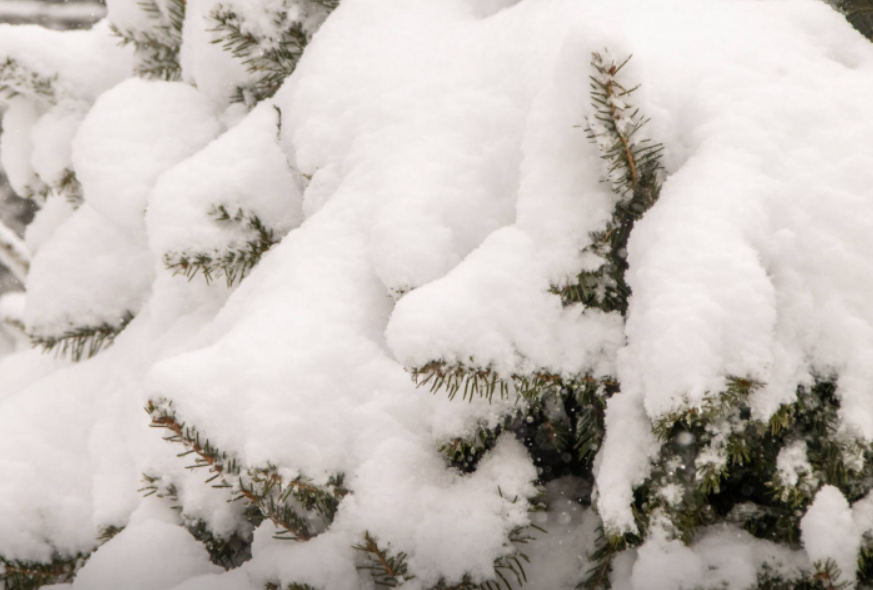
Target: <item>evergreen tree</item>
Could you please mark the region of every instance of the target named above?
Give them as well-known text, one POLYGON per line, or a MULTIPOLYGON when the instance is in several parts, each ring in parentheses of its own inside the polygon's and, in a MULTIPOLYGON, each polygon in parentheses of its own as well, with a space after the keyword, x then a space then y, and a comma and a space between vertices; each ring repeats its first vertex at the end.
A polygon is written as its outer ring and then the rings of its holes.
MULTIPOLYGON (((561 78, 542 91, 545 77, 525 72, 539 86, 506 108, 477 84, 507 85, 487 78, 510 53, 503 25, 557 27, 567 7, 514 4, 395 7, 405 27, 424 21, 446 35, 425 45, 430 76, 410 83, 396 104, 364 104, 366 91, 407 81, 392 72, 344 72, 356 44, 339 57, 323 47, 315 66, 341 71, 342 89, 364 103, 335 109, 305 122, 308 93, 326 82, 314 65, 312 87, 297 86, 321 28, 357 21, 367 37, 381 3, 298 0, 267 2, 157 0, 110 6, 108 21, 74 37, 33 29, 6 43, 0 30, 0 96, 9 106, 3 156, 15 189, 40 208, 26 242, 0 224, 0 260, 28 287, 23 313, 0 315, 56 359, 0 365, 24 426, 0 439, 2 450, 18 442, 33 464, 7 469, 22 480, 9 488, 42 487, 32 504, 16 491, 29 530, 0 544, 0 581, 6 590, 31 590, 52 585, 124 584, 118 573, 144 567, 156 589, 241 583, 257 590, 323 590, 382 587, 416 590, 517 590, 557 579, 548 568, 568 570, 561 589, 644 588, 628 571, 656 559, 693 560, 698 570, 662 571, 658 588, 709 587, 797 590, 873 587, 873 446, 846 418, 854 374, 843 359, 808 362, 810 378, 793 380, 794 396, 765 417, 754 400, 768 386, 751 369, 724 373, 722 389, 676 398, 669 409, 647 407, 622 366, 647 359, 620 357, 608 338, 634 339, 633 321, 660 308, 638 308, 640 274, 663 272, 628 252, 653 243, 634 239, 659 221, 682 150, 661 137, 669 110, 648 112, 632 68, 652 62, 602 50, 579 57, 579 43, 543 44, 557 72, 587 61, 588 95, 561 78), (557 246, 538 244, 532 256, 561 258, 561 265, 517 267, 486 255, 496 248, 509 259, 525 248, 488 223, 473 231, 464 218, 488 199, 467 194, 450 213, 418 194, 417 174, 444 181, 447 202, 470 175, 490 190, 487 154, 473 173, 461 163, 441 177, 428 142, 446 139, 419 101, 449 118, 468 107, 476 115, 445 134, 451 138, 485 121, 486 135, 504 113, 530 107, 531 134, 481 147, 500 153, 504 142, 525 144, 522 186, 568 154, 600 155, 601 175, 578 200, 603 201, 584 212, 588 230, 557 246), (523 268, 542 288, 534 294, 566 331, 595 326, 579 338, 600 342, 602 363, 564 365, 511 341, 449 297, 512 298, 477 275, 494 266, 498 275, 523 268), (395 223, 391 244, 413 244, 406 225, 437 228, 421 240, 440 252, 389 252, 423 264, 456 258, 454 267, 403 290, 384 277, 403 265, 374 246, 395 223), (629 453, 640 468, 623 480, 630 495, 620 518, 607 510, 611 474, 632 467, 608 464, 623 421, 640 429, 629 453), (505 43, 477 69, 451 78, 437 49, 456 56, 451 44, 483 45, 505 43), (754 554, 739 557, 741 574, 712 583, 712 548, 728 537, 754 554), (474 325, 469 334, 499 351, 492 356, 447 350, 455 314, 474 325), (70 54, 54 60, 50 47, 32 57, 33 40, 69 43, 70 54), (532 147, 552 124, 564 134, 545 150, 532 147), (581 98, 568 112, 587 115, 569 122, 549 110, 581 98), (179 566, 152 572, 161 551, 171 551, 179 566), (78 412, 84 428, 58 419, 54 412, 78 412), (143 471, 135 500, 129 495, 133 471, 143 471), (390 163, 373 171, 367 149, 390 163), (128 418, 141 399, 148 418, 128 418), (162 437, 126 432, 148 425, 162 437), (409 340, 428 354, 405 354, 409 340)), ((429 34, 424 26, 363 45, 376 58, 403 64, 405 56, 379 54, 383 42, 395 49, 429 34)), ((852 25, 867 35, 863 5, 840 5, 852 25)), ((840 89, 864 79, 859 68, 840 89)), ((803 26, 781 23, 785 36, 803 26)))

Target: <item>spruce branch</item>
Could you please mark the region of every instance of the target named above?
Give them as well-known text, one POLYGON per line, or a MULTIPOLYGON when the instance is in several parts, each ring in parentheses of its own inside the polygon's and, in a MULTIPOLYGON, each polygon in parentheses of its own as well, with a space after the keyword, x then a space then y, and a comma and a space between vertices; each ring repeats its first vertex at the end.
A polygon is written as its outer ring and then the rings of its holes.
POLYGON ((210 30, 216 35, 213 41, 242 62, 250 73, 258 76, 255 82, 245 87, 238 87, 232 97, 233 102, 241 102, 249 106, 274 95, 285 79, 292 74, 309 40, 308 36, 301 23, 290 20, 287 12, 280 12, 275 17, 275 26, 280 32, 280 39, 264 39, 247 29, 243 18, 233 9, 219 5, 210 14, 214 27, 210 30))
POLYGON ((344 478, 341 474, 331 477, 325 486, 318 486, 301 474, 290 480, 283 477, 274 466, 259 468, 245 468, 239 461, 215 446, 195 427, 178 420, 170 401, 150 401, 146 409, 151 418, 151 427, 168 429, 171 433, 165 440, 183 445, 186 449, 180 456, 194 455, 194 462, 189 469, 207 468, 213 475, 207 479, 208 483, 218 481, 212 487, 229 489, 232 501, 243 500, 256 507, 264 518, 271 520, 282 531, 275 537, 286 540, 307 541, 317 535, 318 531, 312 521, 314 517, 318 516, 331 523, 342 499, 349 492, 343 485, 344 478))
POLYGON ((16 278, 20 283, 24 284, 29 270, 31 259, 30 254, 23 240, 10 228, 0 220, 0 264, 3 264, 16 278))
POLYGON ((74 170, 70 168, 66 168, 63 172, 57 182, 50 187, 52 193, 65 199, 74 209, 78 209, 84 202, 84 195, 83 188, 74 170))
POLYGON ((365 532, 364 543, 352 547, 365 555, 365 565, 358 566, 358 570, 364 570, 369 572, 377 586, 393 588, 400 586, 406 581, 415 578, 408 573, 408 566, 406 562, 406 554, 401 552, 391 556, 386 549, 380 548, 375 538, 371 536, 369 532, 365 532))
POLYGON ((9 560, 0 556, 0 566, 2 570, 0 574, 0 582, 5 590, 36 590, 42 586, 72 582, 75 575, 87 559, 87 555, 80 554, 74 557, 66 559, 59 557, 54 557, 50 563, 45 563, 23 560, 9 560))
POLYGON ((640 538, 634 535, 622 535, 608 536, 604 528, 600 525, 597 529, 597 537, 594 544, 595 550, 589 557, 592 564, 587 571, 585 579, 576 586, 577 590, 609 590, 611 586, 610 575, 612 571, 612 563, 615 556, 627 549, 641 544, 640 538))
MULTIPOLYGON (((0 556, 0 586, 5 590, 37 590, 45 586, 71 583, 80 569, 84 566, 94 552, 89 553, 78 553, 73 556, 67 557, 55 554, 48 563, 28 560, 10 559, 0 556)), ((96 548, 109 541, 122 531, 124 527, 108 526, 101 529, 96 540, 96 548)))
POLYGON ((496 392, 502 400, 508 398, 511 392, 525 399, 533 399, 556 393, 562 387, 577 383, 591 383, 609 387, 617 385, 607 378, 601 380, 588 376, 575 376, 567 378, 546 371, 542 371, 531 374, 512 374, 508 378, 501 376, 490 367, 483 368, 438 360, 434 360, 422 366, 411 369, 411 377, 418 387, 427 386, 432 393, 443 390, 447 392, 449 399, 454 399, 458 393, 462 393, 462 399, 472 400, 475 395, 491 400, 496 392))
POLYGON ((56 89, 57 75, 47 77, 32 70, 14 58, 8 57, 0 63, 0 102, 10 100, 17 96, 23 96, 43 106, 50 106, 56 103, 58 98, 56 89))
POLYGON ((191 280, 199 274, 208 282, 223 275, 229 288, 244 279, 258 263, 264 254, 279 241, 274 230, 267 227, 257 215, 247 212, 240 208, 233 214, 223 205, 219 205, 210 210, 209 214, 216 223, 234 226, 247 234, 248 238, 244 244, 233 243, 222 250, 216 250, 211 253, 199 252, 169 252, 164 255, 165 267, 175 275, 180 274, 191 280))
MULTIPOLYGON (((245 23, 245 18, 232 8, 219 4, 210 15, 213 25, 211 31, 214 35, 213 43, 219 44, 241 62, 255 79, 252 83, 235 89, 230 100, 251 106, 274 95, 286 78, 293 73, 311 38, 312 32, 306 29, 302 20, 294 20, 290 11, 282 10, 275 14, 273 24, 277 37, 256 33, 245 23)), ((309 0, 310 3, 329 13, 339 5, 340 0, 309 0)))
MULTIPOLYGON (((186 516, 183 512, 183 508, 179 503, 178 491, 176 485, 165 477, 160 477, 148 474, 142 474, 142 479, 145 484, 139 491, 146 497, 154 495, 159 498, 166 498, 172 509, 180 513, 186 529, 196 540, 202 544, 209 554, 211 562, 228 570, 237 567, 251 558, 251 541, 250 536, 236 531, 229 535, 216 535, 204 520, 197 518, 193 519, 186 516)), ((244 512, 244 516, 251 526, 256 527, 262 520, 244 512)))
POLYGON ((868 39, 873 39, 873 0, 838 0, 837 4, 837 8, 841 11, 852 26, 868 39))
POLYGON ((575 282, 568 285, 552 287, 551 292, 560 295, 565 306, 579 303, 608 312, 617 311, 625 316, 631 291, 624 278, 627 270, 627 244, 634 225, 657 201, 661 190, 661 169, 660 160, 663 146, 641 136, 640 131, 649 120, 640 117, 639 112, 626 101, 637 88, 628 89, 618 81, 619 74, 631 57, 619 63, 606 53, 593 53, 591 64, 595 72, 591 77, 591 98, 595 113, 588 119, 587 137, 598 145, 607 170, 607 179, 618 198, 611 218, 604 229, 591 235, 592 243, 586 250, 604 261, 597 269, 580 272, 575 282))
POLYGON ((129 311, 122 316, 117 324, 111 324, 105 321, 93 326, 80 326, 71 328, 58 335, 51 335, 35 333, 29 334, 32 346, 41 348, 47 353, 54 351, 57 357, 68 357, 75 362, 90 358, 111 345, 116 337, 134 319, 134 314, 129 311))
POLYGON ((156 0, 143 0, 138 4, 149 17, 151 27, 146 30, 121 29, 111 24, 112 32, 120 39, 120 44, 133 46, 136 59, 134 70, 135 74, 143 78, 170 81, 181 81, 181 69, 179 58, 182 40, 182 30, 186 7, 186 0, 167 0, 165 11, 156 0))

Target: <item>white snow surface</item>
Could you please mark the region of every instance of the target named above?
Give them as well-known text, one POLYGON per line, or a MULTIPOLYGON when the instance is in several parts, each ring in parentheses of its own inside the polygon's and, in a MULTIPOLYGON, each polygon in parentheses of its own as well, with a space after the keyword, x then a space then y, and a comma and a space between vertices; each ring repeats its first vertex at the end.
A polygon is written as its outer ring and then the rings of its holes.
POLYGON ((158 185, 151 194, 147 213, 148 237, 155 256, 159 258, 170 252, 201 252, 210 253, 244 245, 253 236, 240 223, 215 221, 214 208, 222 205, 230 215, 256 216, 274 233, 276 240, 302 222, 302 193, 285 156, 278 144, 280 113, 274 105, 267 102, 260 105, 243 121, 199 152, 162 176, 158 185))
MULTIPOLYGON (((30 28, 0 30, 0 53, 33 50, 32 67, 76 88, 74 96, 97 101, 75 133, 70 157, 85 190, 85 204, 73 214, 68 205, 47 204, 27 238, 35 254, 25 313, 32 326, 116 317, 126 309, 140 313, 107 352, 75 366, 22 352, 0 362, 0 555, 40 560, 94 550, 99 527, 129 524, 129 528, 96 552, 73 586, 77 590, 117 587, 117 563, 143 573, 140 589, 261 588, 265 581, 302 582, 337 590, 361 587, 351 547, 368 531, 388 547, 408 554, 414 590, 469 574, 484 579, 511 528, 529 523, 528 502, 536 472, 523 446, 505 436, 470 476, 447 469, 436 442, 472 433, 479 421, 495 424, 512 400, 453 402, 415 388, 405 370, 437 359, 491 368, 503 375, 536 371, 619 378, 623 391, 608 402, 606 442, 597 460, 597 507, 609 531, 634 530, 630 503, 655 447, 649 421, 672 410, 701 405, 734 375, 764 382, 752 401, 756 417, 767 418, 814 372, 838 371, 844 431, 873 441, 873 311, 867 302, 873 287, 872 115, 873 48, 829 7, 813 0, 519 0, 345 0, 318 31, 297 70, 275 97, 242 119, 226 98, 248 74, 212 41, 204 20, 213 3, 190 1, 182 54, 184 82, 118 81, 125 59, 98 60, 105 27, 58 40, 30 28), (160 471, 179 486, 184 518, 202 518, 225 533, 242 527, 238 513, 173 455, 180 451, 148 428, 142 405, 163 398, 171 399, 178 416, 249 467, 273 465, 285 476, 304 474, 320 484, 341 471, 350 489, 331 528, 307 544, 276 541, 269 522, 256 530, 252 560, 235 572, 217 574, 187 534, 138 492, 141 472, 160 471), (580 255, 615 203, 596 147, 585 138, 591 53, 606 48, 617 55, 635 54, 624 75, 641 88, 632 99, 651 120, 644 132, 665 146, 666 181, 658 203, 636 227, 629 245, 631 304, 627 319, 560 303, 549 287, 564 284, 593 262, 580 255), (210 206, 227 203, 256 212, 286 234, 236 290, 172 276, 162 266, 162 253, 183 247, 214 248, 227 244, 208 215, 210 206), (139 561, 143 550, 168 568, 154 572, 139 561)), ((743 589, 762 562, 806 566, 806 553, 784 554, 733 529, 708 531, 689 548, 658 534, 616 566, 616 588, 643 590, 711 584, 743 589)), ((832 557, 849 569, 867 516, 825 487, 804 520, 804 545, 811 560, 832 557), (842 537, 818 532, 836 517, 842 537)), ((18 104, 1 148, 19 187, 38 169, 56 169, 67 155, 61 144, 34 153, 32 131, 46 104, 28 114, 18 104)), ((582 565, 570 550, 565 558, 531 576, 530 587, 572 588, 582 565)), ((558 540, 583 549, 586 543, 564 530, 558 540)))
POLYGON ((153 280, 153 262, 148 250, 136 234, 132 235, 108 221, 87 203, 57 230, 53 237, 35 256, 27 280, 28 296, 25 311, 25 323, 39 333, 58 334, 64 332, 66 327, 97 325, 107 321, 116 326, 127 311, 135 314, 140 308, 153 280))
MULTIPOLYGON (((54 85, 57 95, 92 100, 131 74, 132 64, 132 51, 130 47, 120 47, 119 39, 112 34, 107 21, 103 20, 88 30, 78 31, 55 31, 35 25, 14 25, 0 24, 0 60, 11 58, 44 78, 56 78, 54 85)), ((49 106, 43 101, 39 101, 42 106, 49 106)))
POLYGON ((209 562, 207 550, 174 520, 175 515, 163 503, 146 500, 134 513, 128 526, 109 543, 97 550, 77 575, 71 590, 109 590, 122 587, 126 590, 164 590, 195 576, 218 573, 222 569, 209 562))
POLYGON ((73 142, 73 163, 84 191, 86 201, 117 225, 132 231, 143 231, 143 220, 148 196, 159 176, 169 168, 197 152, 213 139, 221 130, 212 102, 197 90, 184 84, 142 80, 134 78, 125 81, 102 95, 83 121, 73 142))
POLYGON ((843 575, 840 581, 846 582, 850 588, 855 586, 855 572, 863 531, 853 521, 853 514, 847 500, 835 486, 825 485, 818 491, 813 502, 801 520, 801 540, 812 562, 824 564, 829 560, 833 560, 843 575))
POLYGON ((0 162, 7 176, 10 186, 19 194, 27 194, 28 188, 38 186, 39 181, 31 164, 30 159, 33 148, 32 130, 40 115, 38 107, 23 97, 15 97, 10 101, 2 119, 3 132, 0 136, 0 162))

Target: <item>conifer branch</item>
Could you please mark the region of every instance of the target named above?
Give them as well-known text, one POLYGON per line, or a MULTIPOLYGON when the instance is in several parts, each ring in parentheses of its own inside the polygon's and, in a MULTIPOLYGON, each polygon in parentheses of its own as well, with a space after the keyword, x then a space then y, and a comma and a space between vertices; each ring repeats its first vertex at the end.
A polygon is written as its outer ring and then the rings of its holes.
POLYGON ((45 106, 56 104, 58 98, 55 86, 57 79, 57 75, 47 77, 35 72, 14 58, 8 57, 0 63, 0 102, 10 100, 17 96, 23 96, 45 106))
POLYGON ((78 209, 84 202, 84 194, 82 186, 74 170, 68 168, 64 170, 59 179, 51 188, 52 193, 65 199, 74 209, 78 209))
POLYGON ((588 557, 593 563, 587 571, 585 579, 576 586, 577 590, 608 590, 612 587, 610 577, 612 570, 612 565, 614 557, 628 548, 638 545, 640 541, 639 537, 632 535, 608 536, 601 525, 597 530, 597 538, 595 542, 595 551, 588 557))
POLYGON ((94 326, 81 326, 71 328, 59 335, 52 335, 33 333, 29 334, 32 346, 41 348, 47 353, 54 351, 57 357, 68 357, 75 362, 91 358, 107 347, 111 346, 118 334, 124 330, 134 317, 133 313, 128 311, 123 315, 118 324, 111 324, 105 321, 94 326))
POLYGON ((285 11, 276 15, 275 25, 280 32, 280 38, 276 40, 264 39, 246 29, 242 17, 235 11, 227 7, 219 5, 210 15, 215 27, 210 31, 217 34, 212 43, 220 44, 236 58, 240 60, 250 73, 258 76, 257 80, 249 86, 238 87, 232 97, 232 102, 240 102, 250 106, 274 95, 286 78, 293 73, 309 39, 301 23, 291 21, 285 11))
POLYGON ((0 220, 0 264, 3 264, 18 280, 21 284, 25 284, 31 261, 30 254, 23 240, 10 228, 0 220))
MULTIPOLYGON (((301 21, 293 20, 287 11, 280 11, 275 16, 273 24, 277 33, 277 38, 261 36, 246 26, 245 19, 237 12, 228 6, 218 5, 210 15, 214 25, 211 31, 216 35, 212 43, 219 44, 241 62, 256 79, 253 83, 237 88, 231 98, 233 102, 243 103, 250 107, 260 101, 273 96, 287 77, 293 73, 311 38, 311 33, 305 29, 301 21)), ((340 0, 309 0, 329 13, 339 5, 340 0)))
POLYGON ((55 556, 49 564, 24 560, 10 560, 0 557, 0 566, 2 570, 0 574, 0 582, 5 590, 36 590, 42 586, 72 582, 75 575, 87 559, 87 555, 80 554, 72 558, 66 559, 55 556))
POLYGON ((229 288, 246 277, 269 249, 280 241, 273 229, 267 227, 256 214, 246 212, 240 208, 232 215, 223 204, 213 208, 209 214, 216 223, 233 225, 247 233, 249 237, 244 244, 232 244, 221 250, 216 250, 211 253, 199 252, 169 252, 164 255, 165 267, 175 275, 180 274, 191 280, 200 273, 208 283, 219 277, 224 277, 229 288))
MULTIPOLYGON (((536 528, 541 531, 538 527, 519 527, 513 529, 508 536, 507 547, 511 547, 511 551, 494 559, 494 579, 475 583, 469 575, 464 575, 460 581, 450 585, 442 580, 427 590, 512 590, 522 586, 527 580, 523 563, 529 563, 529 557, 518 549, 518 545, 523 545, 535 539, 527 533, 529 528, 536 528)), ((387 549, 381 548, 375 538, 365 531, 364 543, 352 547, 365 554, 365 564, 357 568, 369 572, 376 586, 394 588, 402 586, 405 582, 415 578, 409 572, 405 553, 390 554, 387 549)))
MULTIPOLYGON (((179 511, 186 529, 196 540, 202 544, 209 554, 211 562, 228 570, 237 567, 251 558, 251 544, 250 535, 243 535, 238 530, 229 535, 217 536, 203 519, 192 519, 182 514, 183 508, 179 503, 178 492, 174 483, 163 478, 147 474, 142 474, 142 479, 146 485, 138 491, 144 492, 144 498, 154 495, 159 498, 166 498, 171 504, 171 509, 179 511)), ((243 515, 254 528, 261 522, 260 513, 256 516, 244 511, 243 515)))
POLYGON ((639 111, 626 102, 636 88, 627 89, 618 80, 619 73, 628 62, 630 57, 619 63, 607 54, 594 53, 591 64, 595 71, 591 79, 591 96, 595 114, 588 119, 587 136, 598 145, 603 159, 607 164, 607 179, 618 198, 612 217, 603 230, 591 234, 592 245, 585 249, 603 259, 603 264, 595 270, 581 272, 574 283, 562 286, 553 286, 551 292, 561 296, 564 306, 579 303, 608 312, 616 311, 626 315, 630 290, 625 278, 627 268, 627 244, 634 225, 657 201, 661 188, 661 169, 660 160, 663 146, 641 137, 640 131, 649 120, 640 117, 639 111))
POLYGON ((333 520, 341 499, 350 492, 344 487, 344 477, 340 474, 331 477, 324 487, 315 485, 301 473, 292 480, 286 480, 273 465, 262 468, 245 468, 235 458, 217 448, 194 427, 178 421, 170 401, 163 400, 158 402, 150 402, 146 410, 152 419, 151 427, 167 428, 172 434, 164 440, 181 444, 188 450, 179 456, 193 454, 195 459, 191 469, 205 467, 213 474, 206 482, 219 481, 212 487, 227 488, 234 500, 243 500, 258 508, 263 517, 269 519, 283 531, 276 538, 301 541, 308 541, 319 533, 311 521, 314 516, 320 516, 329 523, 333 520))
MULTIPOLYGON (((71 557, 54 556, 49 563, 26 560, 10 559, 0 556, 0 586, 5 590, 37 590, 42 587, 73 582, 76 575, 92 555, 93 551, 89 553, 79 553, 71 557)), ((109 541, 122 531, 124 527, 108 526, 101 529, 96 540, 96 548, 109 541)))
POLYGON ((679 428, 689 429, 698 426, 704 426, 726 416, 730 412, 746 403, 753 392, 761 388, 763 384, 751 379, 732 376, 727 378, 727 386, 725 390, 714 396, 708 397, 703 401, 700 407, 695 407, 673 411, 658 418, 653 425, 653 432, 663 441, 669 440, 679 428))
POLYGON ((370 573, 376 585, 385 587, 394 588, 400 586, 406 581, 415 577, 408 574, 408 567, 406 561, 406 554, 402 552, 392 556, 384 549, 380 548, 377 542, 369 533, 365 531, 364 543, 352 547, 365 555, 366 564, 357 568, 361 570, 365 570, 370 573))
POLYGON ((462 393, 462 398, 471 400, 475 395, 491 400, 496 392, 501 399, 507 399, 512 392, 525 399, 532 399, 555 393, 561 388, 577 384, 596 384, 606 387, 612 387, 618 384, 609 379, 598 379, 588 376, 575 376, 567 379, 544 370, 530 375, 520 374, 512 374, 507 378, 500 376, 490 367, 480 368, 459 363, 450 364, 441 360, 436 360, 411 370, 412 379, 418 387, 428 386, 432 393, 443 390, 447 392, 449 399, 454 399, 458 393, 462 393))
POLYGON ((147 30, 127 30, 111 25, 113 33, 120 38, 120 44, 133 46, 136 58, 135 74, 143 78, 170 81, 181 81, 181 69, 179 58, 182 40, 182 30, 186 7, 186 0, 167 0, 165 10, 154 0, 143 0, 138 3, 150 18, 152 27, 147 30))
POLYGON ((267 582, 264 587, 264 590, 322 590, 308 584, 302 583, 291 583, 283 587, 276 583, 272 582, 267 582))
POLYGON ((868 39, 873 39, 873 0, 839 0, 836 7, 841 11, 852 26, 868 39))

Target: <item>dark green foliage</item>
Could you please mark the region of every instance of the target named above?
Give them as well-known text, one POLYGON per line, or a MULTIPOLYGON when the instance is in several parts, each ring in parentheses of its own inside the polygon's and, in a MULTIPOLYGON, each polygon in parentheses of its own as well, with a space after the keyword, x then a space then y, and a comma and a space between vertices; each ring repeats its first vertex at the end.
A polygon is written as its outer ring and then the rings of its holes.
MULTIPOLYGON (((664 441, 647 481, 636 490, 634 508, 641 536, 645 535, 649 519, 655 515, 666 516, 676 538, 690 542, 700 527, 725 522, 736 524, 756 537, 800 550, 800 521, 822 485, 835 485, 851 504, 865 496, 873 479, 873 457, 868 446, 838 433, 839 400, 836 380, 822 376, 810 387, 798 386, 796 401, 783 407, 766 423, 754 420, 747 402, 749 395, 760 385, 748 380, 732 380, 726 392, 704 407, 675 413, 656 423, 655 431, 664 441), (797 441, 803 441, 810 472, 795 483, 780 481, 777 463, 781 451, 797 441), (669 485, 679 492, 672 500, 662 493, 669 485)), ((759 580, 759 590, 774 590, 802 588, 833 590, 843 587, 843 581, 855 572, 840 573, 832 562, 817 564, 817 570, 802 580, 783 580, 771 571, 765 569, 759 580)), ((870 577, 869 549, 864 549, 859 562, 859 573, 862 579, 870 577)), ((591 582, 586 589, 602 587, 591 582)))
POLYGON ((361 570, 368 571, 372 577, 376 585, 391 588, 400 586, 407 580, 415 578, 408 573, 408 566, 406 562, 406 554, 402 552, 392 555, 386 549, 380 548, 377 542, 369 533, 365 532, 364 543, 352 547, 364 555, 365 564, 357 567, 361 570))
MULTIPOLYGON (((203 544, 209 554, 211 562, 227 570, 237 567, 251 558, 251 542, 250 535, 235 532, 229 536, 217 536, 202 519, 190 519, 183 516, 183 520, 188 531, 195 539, 203 544)), ((160 498, 166 498, 171 504, 172 509, 182 512, 182 508, 179 504, 178 491, 174 484, 156 476, 143 473, 142 477, 145 484, 139 491, 144 493, 144 497, 155 495, 160 498)), ((262 519, 246 519, 253 527, 259 525, 262 519)))
POLYGON ((503 423, 499 424, 494 428, 490 428, 483 424, 478 427, 472 436, 467 438, 457 437, 447 441, 439 446, 438 450, 445 458, 449 465, 465 473, 473 472, 481 459, 485 454, 495 446, 497 439, 504 429, 510 427, 514 420, 511 414, 504 418, 503 423))
POLYGON ((51 563, 47 564, 36 562, 16 560, 10 560, 0 557, 0 565, 3 569, 0 577, 4 590, 36 590, 44 586, 71 582, 88 556, 79 555, 73 558, 65 559, 58 557, 54 558, 51 563))
POLYGON ((873 0, 838 0, 837 6, 845 15, 848 21, 863 35, 869 39, 873 39, 873 0))
MULTIPOLYGON (((523 545, 534 539, 528 532, 530 528, 536 528, 541 531, 538 527, 518 527, 509 533, 507 544, 508 552, 494 560, 494 579, 475 583, 467 574, 459 582, 452 584, 442 581, 428 590, 511 590, 521 587, 527 580, 523 564, 529 562, 528 556, 519 550, 519 545, 523 545)), ((393 554, 387 549, 380 547, 375 538, 365 531, 364 542, 352 548, 364 554, 364 564, 357 569, 369 572, 376 586, 393 588, 402 586, 404 582, 415 578, 409 572, 405 553, 401 552, 393 554)))
MULTIPOLYGON (((217 488, 229 490, 230 501, 242 501, 250 505, 252 519, 269 519, 283 531, 276 538, 299 541, 308 541, 332 522, 342 498, 350 492, 342 486, 344 478, 341 473, 331 477, 325 486, 318 486, 301 474, 292 480, 284 479, 274 466, 259 468, 245 468, 233 457, 216 447, 194 427, 178 421, 171 403, 166 401, 150 402, 146 410, 152 420, 151 427, 168 429, 171 433, 165 440, 183 445, 187 449, 178 456, 194 455, 194 462, 189 469, 207 468, 212 475, 205 481, 217 488)), ((153 493, 161 493, 161 488, 152 481, 152 485, 145 489, 153 493)))
POLYGON ((610 575, 612 571, 612 561, 617 554, 629 548, 637 546, 641 543, 641 539, 635 535, 628 535, 607 537, 603 528, 599 526, 597 530, 598 537, 595 543, 595 551, 588 557, 592 564, 589 568, 583 581, 577 585, 577 590, 608 590, 611 586, 610 575))
POLYGON ((245 30, 243 20, 236 12, 220 5, 210 14, 214 24, 213 32, 217 34, 213 42, 222 44, 222 48, 230 52, 245 65, 249 72, 257 76, 256 81, 247 87, 238 87, 232 97, 233 102, 240 102, 250 106, 275 94, 284 80, 293 72, 310 38, 300 22, 290 20, 286 12, 281 12, 275 16, 275 26, 281 31, 279 39, 272 43, 268 43, 250 31, 245 30))
POLYGON ((49 105, 56 103, 57 99, 55 88, 56 76, 46 77, 31 70, 15 59, 8 57, 0 63, 0 100, 10 100, 17 96, 24 96, 38 103, 49 105))
POLYGON ((68 203, 76 209, 82 204, 84 199, 82 186, 74 170, 70 169, 65 169, 59 181, 51 187, 53 193, 66 199, 68 203))
POLYGON ((298 583, 292 583, 287 585, 283 587, 276 583, 269 582, 264 585, 264 590, 321 590, 308 584, 298 583))
POLYGON ((793 579, 786 579, 765 564, 758 576, 757 585, 751 590, 842 590, 848 586, 848 582, 840 580, 842 575, 839 569, 831 559, 823 563, 815 563, 815 572, 805 572, 801 577, 793 579))
POLYGON ((209 213, 216 223, 237 226, 250 236, 244 244, 233 244, 221 251, 217 250, 211 253, 195 252, 173 252, 165 254, 164 261, 166 268, 176 274, 182 274, 190 280, 200 273, 208 283, 216 277, 224 276, 229 287, 243 280, 258 263, 263 255, 279 241, 275 236, 275 232, 264 224, 258 216, 239 209, 232 215, 224 205, 218 205, 209 213))
POLYGON ((209 554, 211 562, 228 570, 232 569, 251 559, 251 540, 238 533, 234 533, 228 537, 217 537, 203 520, 197 520, 186 525, 187 529, 195 539, 202 543, 209 554))
POLYGON ((113 343, 115 338, 132 320, 134 316, 132 312, 126 312, 117 325, 105 321, 95 326, 83 326, 71 328, 59 335, 29 334, 31 344, 35 347, 41 347, 45 353, 54 351, 58 357, 69 357, 75 362, 92 357, 113 343))
POLYGON ((125 527, 113 525, 109 525, 101 529, 99 534, 97 538, 98 543, 103 544, 109 541, 123 531, 125 527))
POLYGON ((630 289, 625 280, 628 239, 635 223, 654 205, 660 195, 661 173, 660 156, 664 147, 638 135, 647 120, 640 118, 638 111, 627 104, 627 99, 637 88, 626 89, 616 78, 631 57, 619 64, 595 52, 591 62, 596 73, 591 77, 591 95, 595 113, 587 126, 588 137, 599 145, 602 157, 608 164, 608 179, 618 197, 611 219, 605 228, 591 235, 592 245, 586 249, 603 259, 603 264, 595 270, 581 272, 573 284, 553 288, 553 292, 560 295, 565 305, 579 303, 608 312, 616 311, 624 315, 627 310, 630 289))
POLYGON ((165 13, 155 0, 144 0, 138 3, 150 17, 152 27, 147 30, 122 30, 112 24, 112 30, 121 40, 121 45, 133 45, 136 58, 135 73, 142 78, 170 81, 181 80, 181 69, 179 58, 186 5, 186 0, 168 0, 165 13))

